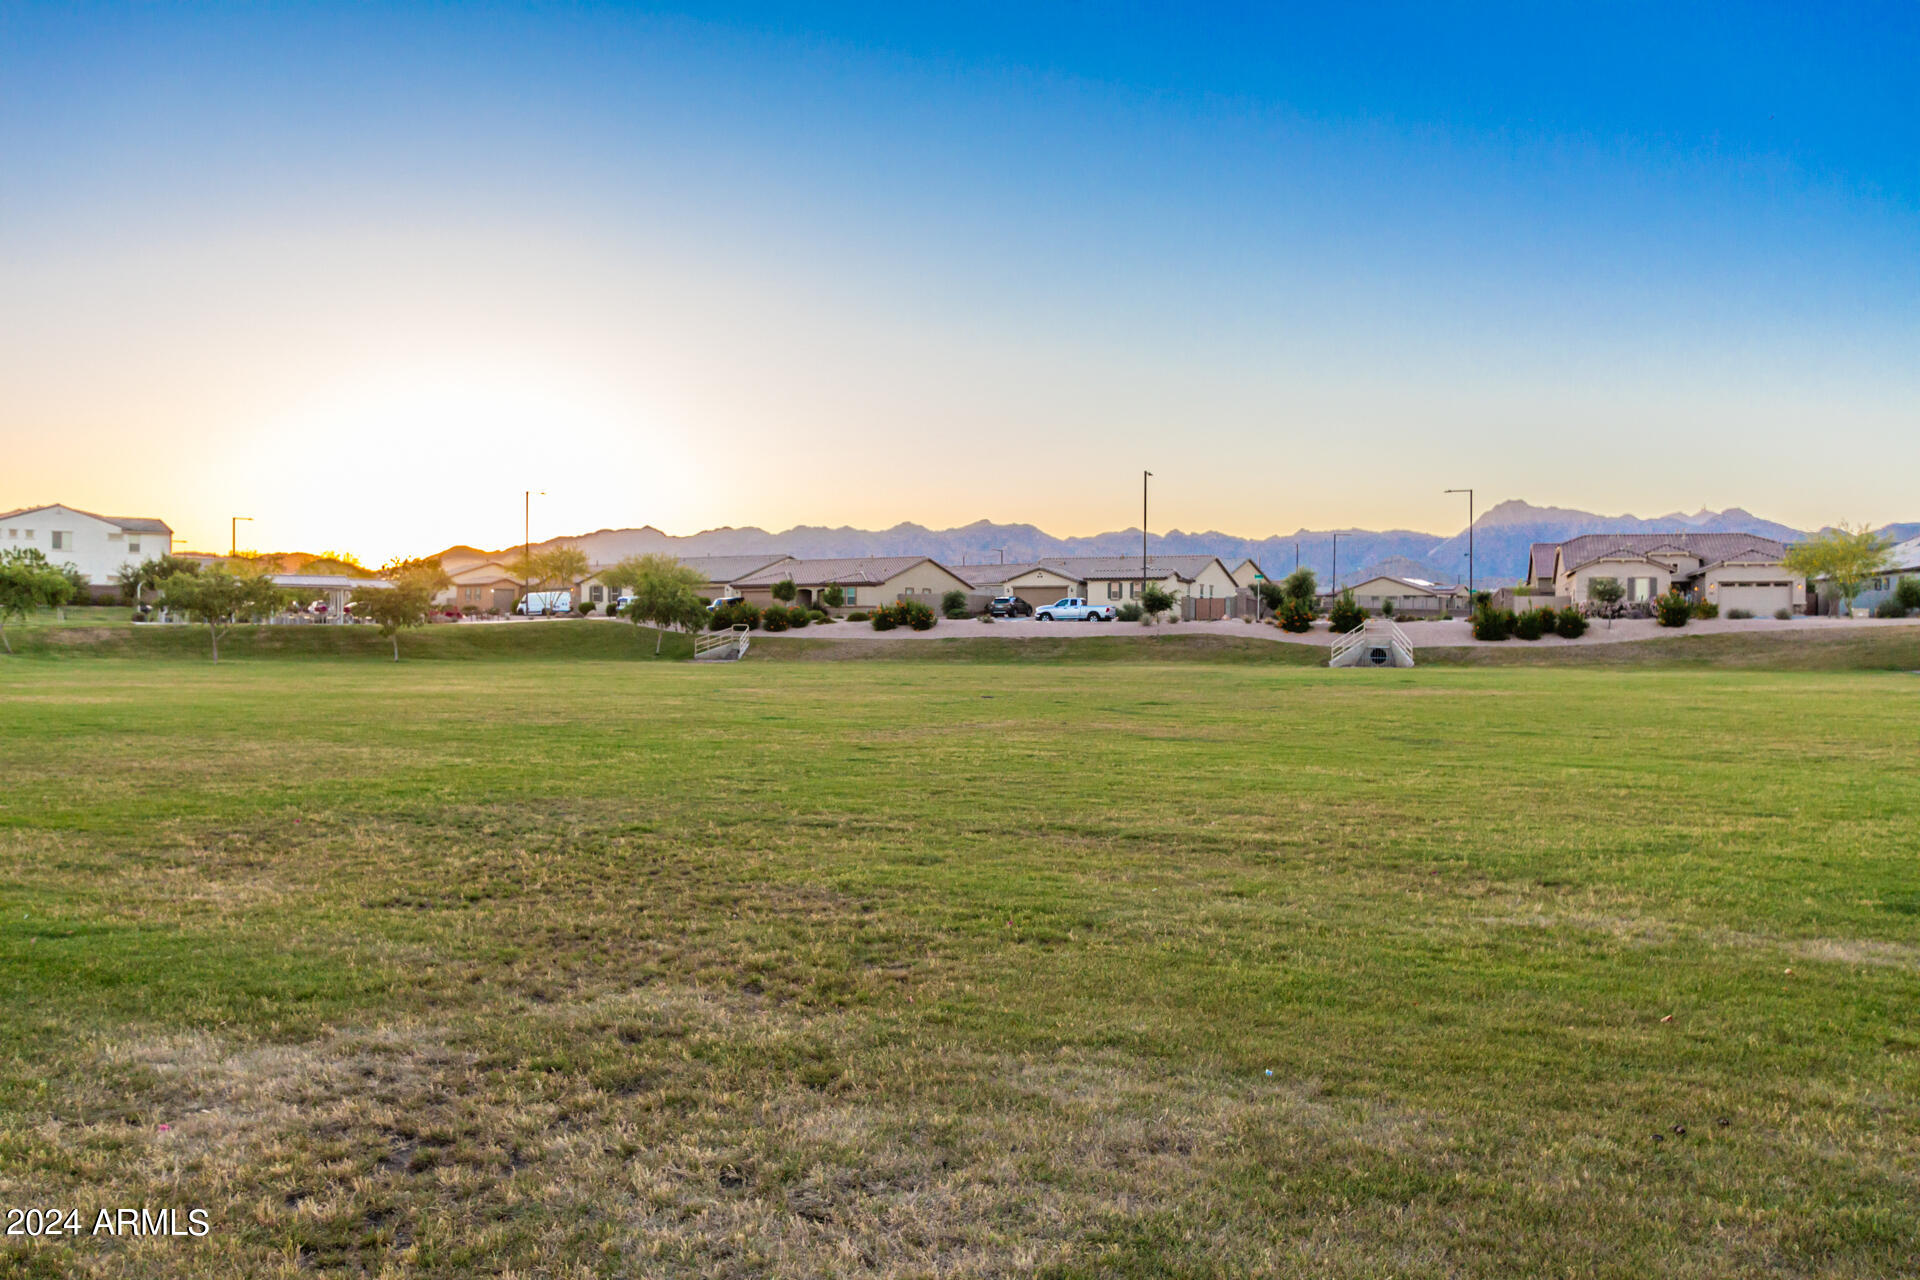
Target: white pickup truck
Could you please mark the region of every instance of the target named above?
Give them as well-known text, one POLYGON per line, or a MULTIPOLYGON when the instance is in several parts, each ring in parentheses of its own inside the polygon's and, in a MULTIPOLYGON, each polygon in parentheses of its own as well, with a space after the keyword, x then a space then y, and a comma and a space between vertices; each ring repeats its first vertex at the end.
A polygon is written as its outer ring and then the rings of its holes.
POLYGON ((1115 608, 1107 605, 1096 605, 1083 598, 1067 597, 1048 605, 1039 606, 1033 614, 1037 621, 1113 621, 1117 615, 1115 608))

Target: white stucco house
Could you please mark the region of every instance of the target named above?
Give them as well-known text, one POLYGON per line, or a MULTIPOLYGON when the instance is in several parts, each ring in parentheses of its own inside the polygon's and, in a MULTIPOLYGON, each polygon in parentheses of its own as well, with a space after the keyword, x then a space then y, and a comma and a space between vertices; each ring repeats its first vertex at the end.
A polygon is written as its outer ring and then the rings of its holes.
POLYGON ((117 595, 116 575, 123 567, 172 553, 173 531, 164 521, 155 518, 101 515, 60 504, 23 508, 0 513, 0 551, 29 548, 38 549, 53 565, 73 564, 85 575, 97 599, 117 595))

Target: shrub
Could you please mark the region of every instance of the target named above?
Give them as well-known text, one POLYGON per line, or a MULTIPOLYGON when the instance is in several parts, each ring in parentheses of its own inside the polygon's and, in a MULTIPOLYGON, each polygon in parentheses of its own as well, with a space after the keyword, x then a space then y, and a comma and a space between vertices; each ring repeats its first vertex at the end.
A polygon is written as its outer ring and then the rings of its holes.
POLYGON ((1576 609, 1570 606, 1559 612, 1555 619, 1554 629, 1560 637, 1567 639, 1578 639, 1588 628, 1588 620, 1576 609))
POLYGON ((1483 641, 1504 641, 1510 638, 1517 620, 1513 612, 1493 608, 1489 600, 1476 608, 1472 621, 1472 633, 1475 639, 1483 641))
POLYGON ((1881 601, 1874 611, 1874 617, 1895 619, 1904 618, 1908 615, 1909 611, 1897 598, 1890 596, 1881 601))
POLYGON ((1537 641, 1543 636, 1543 627, 1539 611, 1528 609, 1514 614, 1510 629, 1513 636, 1524 641, 1537 641))
POLYGON ((864 611, 855 611, 847 614, 847 621, 851 622, 870 621, 871 615, 864 611))
POLYGON ((967 616, 967 593, 959 589, 951 589, 942 596, 941 611, 948 619, 959 619, 967 616))
POLYGON ((1738 620, 1750 619, 1754 616, 1750 610, 1739 608, 1728 609, 1726 614, 1727 618, 1738 620))
POLYGON ((895 607, 901 611, 901 621, 916 631, 925 631, 933 628, 937 620, 933 612, 927 605, 914 601, 904 601, 895 607))
POLYGON ((876 631, 890 631, 898 627, 898 622, 890 606, 880 606, 873 611, 871 617, 871 626, 876 631))
POLYGON ((1773 616, 1777 620, 1785 621, 1790 620, 1793 616, 1792 610, 1784 607, 1776 610, 1773 616))
POLYGON ((1720 611, 1717 604, 1703 599, 1691 603, 1691 614, 1693 618, 1701 620, 1718 619, 1720 611))
POLYGON ((797 592, 796 583, 790 578, 785 578, 773 585, 771 593, 775 600, 785 603, 790 603, 796 598, 797 592))
POLYGON ((597 607, 596 603, 591 600, 583 600, 576 606, 576 610, 579 615, 584 616, 594 613, 597 607))
POLYGON ((1901 577, 1894 588, 1892 598, 1902 607, 1911 612, 1920 611, 1920 577, 1901 577))
POLYGON ((769 632, 783 632, 788 629, 789 610, 778 604, 770 604, 762 613, 762 627, 769 632))
POLYGON ((800 605, 786 609, 786 624, 791 629, 802 629, 810 625, 811 619, 810 611, 800 605))
POLYGON ((1282 603, 1277 615, 1282 629, 1294 633, 1304 633, 1310 630, 1315 617, 1315 612, 1309 600, 1301 597, 1289 596, 1282 603))
POLYGON ((1366 615, 1364 610, 1355 603, 1352 593, 1349 589, 1341 593, 1331 607, 1328 615, 1330 628, 1334 633, 1343 634, 1359 629, 1363 624, 1366 615))
POLYGON ((735 611, 733 605, 722 605, 710 611, 708 629, 715 632, 728 630, 731 626, 735 625, 735 611))
POLYGON ((1116 614, 1118 620, 1125 622, 1134 622, 1142 620, 1144 616, 1144 610, 1137 601, 1129 600, 1118 607, 1116 614))
POLYGON ((809 616, 812 622, 816 624, 826 624, 836 621, 831 614, 819 609, 810 611, 809 616))
POLYGON ((1392 600, 1388 599, 1381 602, 1381 612, 1383 617, 1392 618, 1394 615, 1394 605, 1392 600))
POLYGON ((1670 592, 1658 599, 1655 609, 1659 624, 1664 627, 1679 628, 1686 626, 1693 615, 1692 607, 1689 601, 1677 592, 1670 592))

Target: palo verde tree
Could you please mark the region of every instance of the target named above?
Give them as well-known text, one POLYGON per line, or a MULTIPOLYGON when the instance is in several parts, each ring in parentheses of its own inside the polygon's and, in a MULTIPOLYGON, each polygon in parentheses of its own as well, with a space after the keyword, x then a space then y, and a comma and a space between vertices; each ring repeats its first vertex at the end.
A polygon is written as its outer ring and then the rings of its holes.
POLYGON ((176 573, 162 580, 157 586, 163 606, 209 627, 213 663, 218 663, 218 644, 220 636, 238 621, 274 612, 285 602, 286 592, 275 585, 265 573, 234 572, 227 568, 209 568, 197 573, 176 573))
POLYGON ((394 662, 399 662, 398 637, 401 630, 425 625, 432 609, 436 588, 431 577, 423 572, 397 575, 389 588, 367 587, 356 588, 352 597, 355 614, 377 624, 382 634, 391 640, 394 662))
POLYGON ((1782 563, 1789 572, 1802 577, 1810 584, 1822 579, 1842 603, 1843 616, 1851 613, 1853 599, 1860 594, 1866 582, 1885 567, 1892 540, 1864 526, 1856 528, 1843 522, 1789 547, 1782 563))
POLYGON ((395 557, 384 564, 377 574, 380 578, 397 583, 405 580, 417 582, 428 587, 430 595, 436 595, 452 587, 452 581, 438 557, 405 558, 395 557))
POLYGON ((644 621, 657 627, 655 655, 660 653, 665 629, 671 626, 693 631, 704 627, 707 610, 699 592, 705 580, 698 571, 682 564, 674 556, 651 554, 621 562, 615 569, 626 569, 621 577, 631 576, 632 598, 624 612, 636 625, 644 621))
POLYGON ((41 552, 33 548, 21 548, 0 553, 0 646, 11 655, 11 646, 5 635, 5 625, 9 618, 23 619, 41 607, 56 607, 73 597, 73 582, 63 570, 48 563, 41 552))
POLYGON ((589 575, 590 567, 586 553, 573 546, 557 545, 515 558, 511 568, 512 576, 522 579, 528 592, 553 589, 568 588, 589 575))

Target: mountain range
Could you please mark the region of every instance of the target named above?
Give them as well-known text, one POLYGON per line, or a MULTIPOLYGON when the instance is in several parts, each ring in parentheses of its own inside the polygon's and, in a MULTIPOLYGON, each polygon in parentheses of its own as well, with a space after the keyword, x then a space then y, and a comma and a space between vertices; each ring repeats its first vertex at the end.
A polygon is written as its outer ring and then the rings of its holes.
MULTIPOLYGON (((907 522, 882 530, 800 525, 783 531, 725 527, 677 537, 648 526, 561 536, 536 545, 580 547, 594 564, 606 564, 631 555, 660 552, 683 556, 758 554, 787 554, 802 558, 927 555, 945 563, 1023 562, 1049 556, 1134 555, 1142 548, 1138 527, 1081 537, 1055 537, 1030 524, 998 524, 984 520, 940 531, 907 522)), ((1314 569, 1324 583, 1332 578, 1337 554, 1339 583, 1350 584, 1380 571, 1449 584, 1469 578, 1469 531, 1448 535, 1410 530, 1304 530, 1256 539, 1219 532, 1170 531, 1148 538, 1149 553, 1217 555, 1230 566, 1250 557, 1271 576, 1282 576, 1299 564, 1314 569)), ((1479 585, 1512 582, 1525 577, 1530 545, 1537 541, 1561 541, 1586 533, 1747 532, 1787 542, 1805 538, 1808 533, 1737 508, 1656 517, 1614 516, 1508 500, 1477 516, 1472 529, 1472 576, 1479 585)), ((1883 526, 1896 541, 1920 535, 1920 521, 1883 526)), ((460 547, 445 554, 475 555, 471 548, 460 547)))

